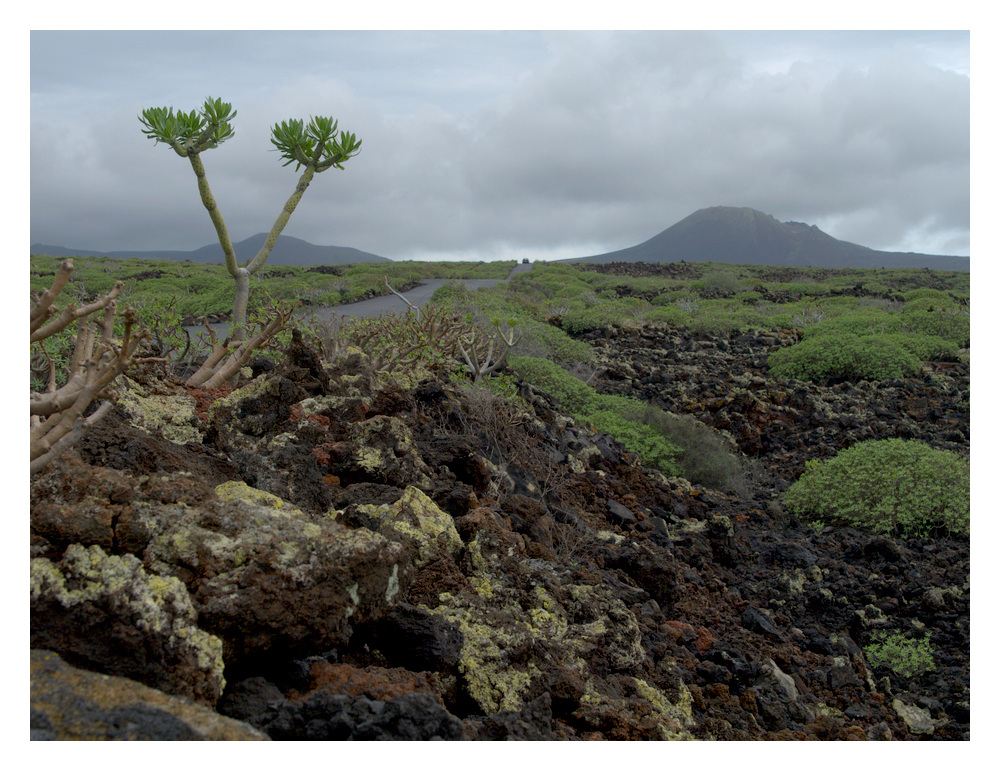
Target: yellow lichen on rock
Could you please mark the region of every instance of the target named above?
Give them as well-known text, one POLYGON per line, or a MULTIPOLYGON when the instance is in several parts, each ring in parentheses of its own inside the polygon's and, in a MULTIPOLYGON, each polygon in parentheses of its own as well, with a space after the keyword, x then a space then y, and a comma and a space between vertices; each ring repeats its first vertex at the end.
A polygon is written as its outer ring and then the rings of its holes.
POLYGON ((267 507, 289 513, 302 513, 299 509, 290 506, 278 496, 268 492, 254 488, 241 481, 229 481, 215 487, 216 494, 221 500, 229 502, 238 501, 252 504, 256 506, 267 507))
POLYGON ((656 712, 663 738, 667 740, 690 740, 695 738, 687 731, 695 725, 692 709, 693 699, 689 690, 682 681, 679 686, 679 699, 675 702, 671 701, 661 690, 649 684, 645 680, 634 678, 638 693, 651 705, 656 712))
POLYGON ((117 623, 133 626, 145 635, 155 635, 162 639, 164 648, 180 658, 191 658, 208 680, 211 700, 218 698, 225 686, 221 639, 195 626, 198 616, 186 587, 179 579, 147 572, 140 561, 132 555, 108 555, 98 546, 85 547, 79 544, 71 544, 58 564, 46 558, 32 559, 30 567, 30 594, 32 605, 52 601, 65 609, 93 605, 104 607, 117 623))
POLYGON ((542 673, 530 662, 524 670, 510 662, 507 652, 531 644, 531 633, 527 626, 520 624, 498 628, 482 614, 482 609, 453 606, 439 606, 432 612, 458 624, 462 635, 462 646, 458 665, 461 676, 470 695, 487 714, 508 710, 518 710, 523 704, 523 696, 531 684, 542 673))
POLYGON ((418 488, 409 486, 399 500, 392 504, 367 508, 367 512, 380 520, 379 532, 384 535, 393 531, 416 545, 417 555, 414 561, 418 567, 426 563, 436 554, 442 551, 454 557, 458 555, 463 545, 452 517, 438 507, 436 503, 418 488))

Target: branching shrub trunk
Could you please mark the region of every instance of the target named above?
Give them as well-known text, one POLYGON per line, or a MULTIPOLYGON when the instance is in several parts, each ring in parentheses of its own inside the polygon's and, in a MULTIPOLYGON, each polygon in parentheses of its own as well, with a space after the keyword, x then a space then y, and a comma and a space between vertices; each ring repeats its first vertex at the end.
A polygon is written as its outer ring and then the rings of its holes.
POLYGON ((188 378, 185 385, 194 388, 217 388, 237 375, 242 367, 247 365, 253 352, 264 347, 290 320, 293 309, 283 306, 277 306, 270 315, 270 321, 255 335, 249 340, 235 340, 228 338, 220 343, 214 331, 205 323, 210 336, 212 349, 205 361, 195 373, 188 378))
POLYGON ((120 342, 113 339, 116 303, 122 285, 119 281, 106 296, 80 308, 71 303, 60 311, 54 304, 74 269, 72 261, 67 259, 62 265, 51 287, 40 296, 30 312, 31 343, 38 343, 49 362, 48 386, 44 392, 32 392, 30 396, 30 472, 35 473, 43 469, 60 453, 76 442, 86 426, 95 424, 109 411, 112 402, 105 401, 92 415, 84 419, 84 413, 90 405, 128 365, 138 345, 146 336, 142 330, 136 334, 134 310, 127 308, 124 313, 124 332, 120 342), (54 359, 45 352, 44 341, 79 320, 76 342, 63 386, 57 387, 57 367, 54 359))

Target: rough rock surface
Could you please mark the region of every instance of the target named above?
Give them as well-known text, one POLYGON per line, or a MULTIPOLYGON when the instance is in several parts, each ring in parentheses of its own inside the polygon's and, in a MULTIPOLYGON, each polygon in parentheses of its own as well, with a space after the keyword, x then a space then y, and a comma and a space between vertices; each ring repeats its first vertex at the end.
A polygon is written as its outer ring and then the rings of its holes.
MULTIPOLYGON (((85 553, 186 593, 194 614, 175 612, 169 628, 219 638, 226 685, 215 709, 279 739, 719 739, 965 739, 969 730, 969 546, 967 538, 904 539, 801 524, 783 513, 779 496, 810 458, 827 457, 857 439, 905 436, 968 453, 968 370, 890 382, 822 387, 769 378, 766 354, 788 341, 768 334, 706 340, 679 330, 609 331, 592 339, 604 362, 599 389, 645 399, 727 431, 756 468, 744 492, 725 494, 645 469, 618 443, 574 424, 549 397, 522 383, 520 407, 431 375, 416 383, 379 376, 357 349, 323 364, 297 340, 284 363, 226 394, 143 386, 160 399, 194 399, 194 428, 204 440, 180 445, 121 413, 119 437, 95 434, 32 481, 31 555, 48 582, 32 621, 32 637, 93 671, 111 672, 114 657, 82 646, 72 630, 103 623, 119 637, 153 647, 152 672, 121 672, 150 683, 184 682, 192 670, 167 633, 154 634, 129 593, 98 592, 89 604, 73 604, 59 587, 85 553), (868 661, 864 648, 885 630, 930 637, 936 668, 908 678, 868 661), (169 444, 170 464, 157 460, 169 444)), ((94 724, 118 719, 92 706, 94 724)), ((188 696, 212 703, 200 685, 188 696)), ((40 688, 56 673, 39 670, 40 688)))
POLYGON ((266 735, 246 724, 221 715, 209 708, 175 696, 171 696, 126 678, 99 674, 70 666, 56 654, 46 650, 32 650, 30 670, 31 690, 31 710, 30 729, 32 741, 64 740, 84 741, 107 740, 189 741, 196 740, 268 740, 266 735))
POLYGON ((127 677, 213 707, 224 686, 221 640, 196 626, 197 615, 185 586, 175 578, 147 573, 134 555, 109 556, 98 546, 83 547, 72 543, 58 564, 42 557, 31 560, 31 647, 57 650, 66 658, 105 673, 127 677))

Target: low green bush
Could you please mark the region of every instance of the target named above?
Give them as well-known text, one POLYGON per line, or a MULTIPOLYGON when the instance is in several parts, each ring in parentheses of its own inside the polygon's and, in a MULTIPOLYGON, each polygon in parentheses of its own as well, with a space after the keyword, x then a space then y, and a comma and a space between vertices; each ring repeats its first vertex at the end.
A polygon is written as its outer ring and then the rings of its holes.
POLYGON ((900 314, 902 329, 911 333, 936 336, 955 341, 961 347, 967 347, 970 334, 970 318, 968 307, 964 307, 949 298, 943 301, 930 297, 920 297, 905 303, 900 314))
POLYGON ((911 352, 886 336, 861 336, 850 334, 808 337, 794 345, 773 351, 768 360, 770 369, 774 377, 813 381, 819 383, 868 380, 873 381, 902 377, 919 370, 921 361, 911 352))
POLYGON ((577 334, 605 327, 631 317, 629 313, 631 309, 635 304, 620 300, 600 301, 590 307, 572 309, 563 314, 561 320, 562 328, 570 334, 577 334))
POLYGON ((669 476, 683 476, 683 469, 676 461, 682 450, 670 442, 655 426, 629 418, 628 414, 615 409, 606 409, 599 406, 585 413, 585 419, 597 431, 610 435, 627 447, 629 451, 638 455, 644 465, 657 469, 669 476))
POLYGON ((592 426, 597 431, 608 434, 623 444, 629 451, 638 455, 643 463, 673 477, 682 473, 675 460, 682 450, 672 444, 656 428, 633 418, 642 408, 642 403, 623 397, 603 395, 550 361, 534 357, 512 356, 509 360, 509 366, 525 380, 551 396, 576 419, 592 426))
POLYGON ((955 453, 934 449, 916 440, 889 439, 864 441, 847 448, 828 460, 807 462, 805 471, 785 493, 784 500, 789 511, 804 518, 833 523, 844 523, 882 534, 923 535, 942 530, 952 533, 968 533, 970 518, 970 461, 955 453))
POLYGON ((561 328, 531 319, 522 319, 517 328, 523 336, 521 343, 515 349, 564 364, 588 363, 593 360, 594 354, 593 348, 585 342, 573 339, 561 328))
POLYGON ((550 361, 531 357, 512 356, 508 364, 525 380, 556 399, 561 406, 582 422, 590 424, 594 429, 612 436, 641 458, 643 463, 672 476, 682 476, 698 484, 728 492, 738 492, 745 489, 745 475, 742 461, 728 446, 722 435, 690 416, 676 415, 627 397, 601 394, 550 361))
POLYGON ((898 333, 901 329, 901 317, 899 313, 890 313, 882 310, 867 308, 849 312, 834 316, 826 316, 819 322, 808 326, 803 333, 803 338, 812 338, 824 336, 841 336, 845 335, 866 336, 898 333))
POLYGON ((746 474, 743 460, 732 451, 722 434, 692 416, 669 413, 651 405, 647 405, 636 417, 644 423, 651 426, 681 450, 675 461, 680 465, 686 479, 710 488, 732 493, 746 492, 747 486, 746 474))
POLYGON ((508 365, 526 381, 543 391, 558 401, 560 405, 572 414, 581 414, 592 409, 597 396, 596 391, 552 362, 538 357, 522 356, 509 356, 508 365))
POLYGON ((864 648, 868 662, 873 667, 885 667, 906 679, 936 669, 929 638, 926 636, 919 640, 909 639, 902 633, 880 633, 875 636, 875 641, 864 648))
POLYGON ((744 288, 739 276, 733 271, 716 269, 706 272, 700 280, 691 283, 692 288, 698 289, 708 293, 720 292, 725 294, 738 292, 744 288))
POLYGON ((957 361, 959 346, 957 342, 933 335, 909 334, 894 334, 884 336, 885 339, 912 353, 921 361, 957 361))

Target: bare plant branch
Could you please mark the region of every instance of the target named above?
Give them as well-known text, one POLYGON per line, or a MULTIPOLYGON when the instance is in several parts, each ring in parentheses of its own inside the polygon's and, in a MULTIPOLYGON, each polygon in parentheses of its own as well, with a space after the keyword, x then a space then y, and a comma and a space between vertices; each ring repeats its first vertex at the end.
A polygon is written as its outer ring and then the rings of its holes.
POLYGON ((206 324, 211 337, 212 351, 201 366, 186 382, 188 387, 217 388, 234 376, 248 363, 253 352, 265 346, 290 320, 292 313, 292 307, 278 306, 273 311, 270 321, 250 340, 233 340, 229 338, 219 344, 216 333, 206 324))
POLYGON ((33 392, 30 396, 30 472, 36 473, 77 440, 85 427, 99 421, 110 409, 110 401, 103 404, 85 420, 83 414, 94 399, 100 397, 111 382, 128 366, 137 347, 146 336, 145 332, 133 333, 136 320, 133 308, 124 310, 125 328, 122 341, 115 341, 113 337, 117 294, 121 287, 120 281, 112 291, 97 301, 79 309, 69 306, 60 313, 53 304, 73 269, 72 261, 63 264, 52 287, 43 294, 32 311, 32 342, 38 342, 49 363, 48 385, 44 393, 33 392), (80 320, 74 351, 69 366, 66 383, 62 387, 56 388, 55 362, 45 349, 42 341, 75 320, 80 320), (47 324, 43 321, 58 313, 58 318, 47 324))

